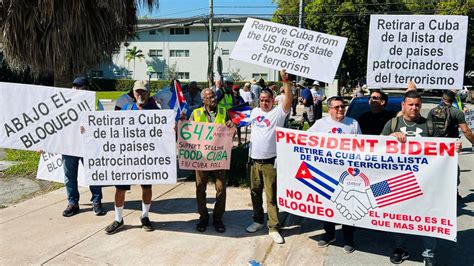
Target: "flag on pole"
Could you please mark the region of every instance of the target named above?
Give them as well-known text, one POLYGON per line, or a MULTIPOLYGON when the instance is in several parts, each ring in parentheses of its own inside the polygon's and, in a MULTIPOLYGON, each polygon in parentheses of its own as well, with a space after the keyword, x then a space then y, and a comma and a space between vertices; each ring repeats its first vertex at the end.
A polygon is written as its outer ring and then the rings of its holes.
POLYGON ((249 126, 251 122, 250 120, 250 116, 252 108, 248 103, 245 103, 240 105, 234 106, 232 107, 227 110, 229 116, 233 123, 238 127, 249 126))
POLYGON ((169 104, 170 108, 170 109, 174 109, 176 112, 176 121, 178 121, 181 113, 183 112, 186 113, 188 108, 188 106, 185 98, 179 83, 175 79, 173 83, 174 89, 172 92, 172 96, 169 104))

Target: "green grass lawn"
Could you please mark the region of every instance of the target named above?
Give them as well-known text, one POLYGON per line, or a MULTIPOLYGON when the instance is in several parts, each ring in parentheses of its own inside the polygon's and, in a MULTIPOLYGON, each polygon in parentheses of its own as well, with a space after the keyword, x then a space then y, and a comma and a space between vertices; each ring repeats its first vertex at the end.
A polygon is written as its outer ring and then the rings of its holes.
POLYGON ((97 99, 110 99, 114 100, 121 96, 122 95, 126 93, 127 92, 121 91, 99 91, 101 92, 96 92, 96 95, 97 99))
POLYGON ((40 155, 38 152, 30 151, 19 150, 9 149, 5 149, 5 160, 10 161, 17 162, 17 164, 10 167, 3 172, 6 177, 16 175, 26 176, 31 175, 36 175, 40 155))

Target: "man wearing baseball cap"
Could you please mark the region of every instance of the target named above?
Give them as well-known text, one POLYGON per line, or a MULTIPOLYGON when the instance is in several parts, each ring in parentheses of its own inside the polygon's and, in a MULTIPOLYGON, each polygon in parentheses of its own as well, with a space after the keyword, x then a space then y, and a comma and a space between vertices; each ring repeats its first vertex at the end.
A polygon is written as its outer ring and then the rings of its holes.
MULTIPOLYGON (((139 80, 134 83, 133 91, 136 102, 130 103, 122 107, 122 110, 150 110, 159 109, 154 99, 150 95, 150 90, 148 82, 139 80)), ((119 231, 120 228, 124 226, 123 215, 123 210, 125 199, 125 192, 131 189, 131 185, 116 185, 115 200, 114 204, 115 214, 115 219, 110 225, 105 228, 106 234, 113 234, 119 231)), ((149 184, 141 184, 142 192, 142 211, 141 220, 142 228, 147 231, 152 231, 154 230, 149 218, 149 210, 151 206, 152 192, 152 186, 149 184)))
MULTIPOLYGON (((79 213, 79 202, 80 194, 78 190, 78 172, 79 162, 84 160, 83 158, 74 156, 66 155, 62 155, 63 167, 64 172, 65 176, 64 178, 68 202, 67 208, 63 212, 63 217, 70 217, 78 213, 79 213)), ((102 197, 102 190, 101 186, 89 186, 90 190, 92 194, 91 200, 93 204, 93 210, 96 215, 100 216, 106 214, 103 208, 101 203, 102 197)), ((83 76, 75 78, 72 84, 73 85, 72 89, 83 90, 88 90, 89 86, 89 82, 87 78, 83 76)))

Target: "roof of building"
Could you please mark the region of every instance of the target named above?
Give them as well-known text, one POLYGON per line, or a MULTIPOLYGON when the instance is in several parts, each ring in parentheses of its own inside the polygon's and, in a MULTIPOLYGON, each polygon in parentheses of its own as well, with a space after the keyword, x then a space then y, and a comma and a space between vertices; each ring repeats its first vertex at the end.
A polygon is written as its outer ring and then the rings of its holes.
MULTIPOLYGON (((195 17, 181 18, 168 18, 146 19, 139 19, 137 24, 138 28, 138 31, 157 29, 172 27, 184 27, 203 26, 208 23, 209 16, 193 16, 195 17)), ((246 21, 248 17, 214 17, 213 22, 222 26, 239 25, 243 25, 246 21)))

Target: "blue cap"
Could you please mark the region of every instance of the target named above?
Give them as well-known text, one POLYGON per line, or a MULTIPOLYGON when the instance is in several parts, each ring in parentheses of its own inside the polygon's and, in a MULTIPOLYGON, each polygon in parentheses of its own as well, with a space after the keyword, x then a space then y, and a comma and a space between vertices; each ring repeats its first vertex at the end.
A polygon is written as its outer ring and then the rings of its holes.
POLYGON ((87 78, 88 77, 80 76, 75 78, 72 84, 75 86, 81 87, 84 86, 89 86, 89 82, 87 78))

